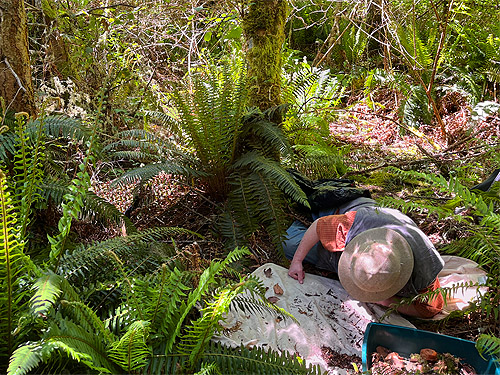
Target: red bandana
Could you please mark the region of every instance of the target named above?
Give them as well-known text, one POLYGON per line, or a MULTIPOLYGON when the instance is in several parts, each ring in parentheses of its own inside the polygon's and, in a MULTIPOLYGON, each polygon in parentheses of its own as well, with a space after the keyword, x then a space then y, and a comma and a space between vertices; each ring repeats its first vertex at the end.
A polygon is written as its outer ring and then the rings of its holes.
POLYGON ((330 252, 343 251, 345 247, 345 242, 349 231, 353 224, 356 213, 355 211, 350 211, 341 215, 333 215, 321 217, 317 223, 316 231, 323 247, 330 252))

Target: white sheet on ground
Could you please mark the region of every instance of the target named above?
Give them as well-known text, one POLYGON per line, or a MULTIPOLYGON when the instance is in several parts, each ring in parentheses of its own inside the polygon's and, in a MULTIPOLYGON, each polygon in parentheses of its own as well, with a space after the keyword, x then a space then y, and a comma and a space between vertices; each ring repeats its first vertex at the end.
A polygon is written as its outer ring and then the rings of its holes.
MULTIPOLYGON (((318 364, 330 374, 343 374, 354 373, 350 370, 329 367, 322 356, 321 347, 326 346, 339 353, 361 356, 361 351, 365 329, 369 322, 377 321, 385 314, 386 308, 370 303, 363 303, 351 299, 338 281, 307 273, 303 285, 289 277, 287 269, 271 263, 259 267, 253 274, 261 279, 268 290, 265 297, 278 297, 276 305, 286 310, 298 320, 298 324, 290 319, 279 320, 269 314, 250 315, 239 312, 231 312, 222 324, 226 329, 224 334, 215 338, 218 341, 234 347, 242 344, 248 347, 259 346, 298 355, 310 364, 318 364), (273 287, 277 284, 283 290, 283 294, 276 294, 273 287)), ((443 272, 442 286, 449 286, 453 283, 474 280, 484 276, 484 272, 480 271, 475 263, 458 257, 446 257, 447 266, 443 272)), ((394 313, 384 319, 384 323, 410 327, 414 327, 408 320, 394 313)), ((476 290, 461 293, 449 308, 456 309, 463 307, 476 291, 476 290)))

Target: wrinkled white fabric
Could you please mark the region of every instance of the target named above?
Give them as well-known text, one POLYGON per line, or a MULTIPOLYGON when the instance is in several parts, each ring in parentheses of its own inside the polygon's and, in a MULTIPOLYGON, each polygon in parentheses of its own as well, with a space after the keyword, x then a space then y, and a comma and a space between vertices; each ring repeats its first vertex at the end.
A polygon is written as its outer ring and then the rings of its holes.
MULTIPOLYGON (((344 369, 329 367, 322 356, 321 348, 325 346, 344 354, 361 356, 364 333, 368 322, 379 321, 387 309, 374 304, 352 300, 338 281, 316 275, 306 274, 303 285, 289 277, 287 269, 271 263, 262 266, 252 273, 259 277, 267 288, 266 298, 277 297, 276 305, 286 310, 297 319, 297 323, 289 318, 281 320, 270 314, 262 313, 254 315, 237 311, 230 312, 222 324, 225 329, 223 334, 214 339, 230 346, 236 347, 242 344, 248 347, 259 346, 298 355, 309 364, 317 364, 329 374, 345 375, 354 373, 354 368, 344 369), (283 290, 283 294, 276 294, 274 288, 276 284, 283 290)), ((483 275, 474 263, 457 257, 448 257, 449 267, 445 266, 442 286, 447 286, 464 279, 462 272, 475 275, 483 275)), ((384 323, 410 327, 414 327, 409 321, 394 312, 384 319, 384 323)), ((470 290, 467 295, 461 295, 456 298, 467 300, 473 296, 470 290)), ((450 309, 460 308, 460 304, 454 304, 450 309)))
POLYGON ((445 262, 443 270, 439 273, 438 277, 442 288, 448 287, 449 288, 456 287, 453 295, 448 298, 442 312, 433 318, 438 320, 443 318, 453 311, 465 309, 471 301, 475 299, 486 291, 486 287, 480 287, 474 286, 465 288, 461 286, 471 283, 474 285, 481 285, 485 283, 486 279, 486 272, 480 268, 476 262, 463 258, 455 256, 441 256, 445 262))

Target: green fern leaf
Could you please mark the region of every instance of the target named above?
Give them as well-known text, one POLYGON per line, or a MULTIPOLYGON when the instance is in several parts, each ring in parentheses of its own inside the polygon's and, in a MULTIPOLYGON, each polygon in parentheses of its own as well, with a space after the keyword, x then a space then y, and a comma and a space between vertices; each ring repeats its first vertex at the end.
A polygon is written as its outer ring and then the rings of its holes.
POLYGON ((121 212, 112 204, 90 191, 88 191, 84 199, 84 205, 81 212, 82 217, 95 222, 97 219, 108 220, 114 223, 115 225, 120 226, 124 224, 128 234, 135 233, 137 229, 130 219, 121 212))
POLYGON ((485 334, 481 334, 476 342, 476 347, 480 353, 487 354, 497 357, 500 353, 500 338, 485 334))
POLYGON ((93 244, 81 245, 71 252, 64 254, 60 262, 58 273, 75 283, 81 279, 80 283, 109 280, 114 277, 123 276, 115 268, 122 258, 127 260, 126 270, 130 270, 131 274, 149 271, 156 269, 160 266, 154 257, 155 254, 151 252, 153 245, 158 242, 172 237, 177 235, 186 234, 200 237, 200 235, 188 230, 172 227, 166 227, 164 228, 155 228, 133 233, 124 237, 118 237, 93 244))
POLYGON ((62 138, 81 141, 90 141, 91 133, 88 129, 84 127, 80 120, 65 116, 46 116, 35 120, 29 121, 27 125, 27 129, 31 139, 36 139, 38 130, 41 126, 43 129, 46 136, 57 139, 62 138))
POLYGON ((2 170, 0 170, 0 339, 3 344, 0 347, 0 365, 3 369, 4 364, 16 346, 15 339, 12 333, 25 303, 23 298, 27 293, 21 286, 22 277, 26 279, 30 276, 30 272, 34 267, 24 254, 24 244, 22 238, 18 239, 18 232, 17 219, 9 192, 7 189, 6 178, 2 170))
POLYGON ((287 353, 281 353, 271 350, 266 351, 262 348, 256 347, 250 350, 242 346, 236 349, 229 348, 212 342, 202 357, 205 363, 216 363, 220 369, 229 373, 256 374, 270 375, 283 374, 304 374, 319 375, 322 373, 319 365, 307 367, 306 363, 298 358, 287 353))
POLYGON ((128 171, 112 183, 121 186, 142 181, 148 181, 162 172, 169 174, 198 177, 208 176, 207 174, 196 170, 179 163, 172 161, 159 163, 146 165, 146 166, 128 171))
POLYGON ((198 371, 193 375, 213 375, 217 374, 220 375, 221 373, 220 369, 219 368, 216 363, 208 363, 206 364, 202 364, 202 365, 199 371, 198 371))
POLYGON ((77 324, 58 315, 56 322, 50 324, 48 331, 44 334, 43 338, 44 346, 48 345, 66 354, 72 359, 83 363, 92 369, 109 373, 117 373, 117 368, 110 360, 107 354, 105 344, 101 336, 95 334, 95 332, 89 332, 77 324))
POLYGON ((4 164, 8 164, 6 163, 11 160, 12 156, 16 153, 16 145, 18 142, 15 133, 12 132, 0 133, 0 159, 4 164))
POLYGON ((41 314, 46 315, 49 308, 53 306, 62 292, 61 287, 61 283, 62 279, 60 276, 53 273, 49 273, 39 278, 33 285, 33 289, 35 290, 35 293, 30 300, 32 312, 37 315, 41 314))
MULTIPOLYGON (((215 276, 227 267, 231 263, 249 254, 249 250, 246 248, 236 248, 228 254, 226 258, 221 262, 216 262, 212 261, 210 265, 202 274, 199 279, 197 288, 189 294, 186 304, 177 323, 176 327, 171 336, 167 342, 165 354, 167 355, 172 348, 176 339, 179 334, 185 319, 196 303, 200 301, 209 291, 209 287, 215 283, 215 276)), ((196 355, 199 353, 193 353, 196 355)))
POLYGON ((288 172, 281 167, 278 163, 263 157, 254 152, 249 152, 240 158, 235 164, 235 168, 248 167, 253 171, 262 173, 283 190, 283 192, 292 197, 292 199, 302 204, 306 207, 310 207, 305 194, 298 186, 288 172))
POLYGON ((7 372, 8 375, 23 375, 28 373, 32 370, 37 367, 42 360, 42 346, 38 343, 21 346, 15 350, 10 359, 9 366, 7 372))
POLYGON ((65 316, 70 318, 82 328, 88 332, 94 332, 95 335, 101 337, 105 344, 107 345, 111 344, 114 339, 113 335, 107 330, 103 321, 96 315, 95 311, 80 301, 69 301, 64 300, 60 301, 65 313, 65 316))
POLYGON ((149 322, 141 321, 136 321, 128 328, 127 332, 119 341, 112 344, 109 350, 109 357, 122 367, 125 370, 129 372, 138 370, 145 366, 152 353, 150 348, 146 344, 149 332, 149 322))

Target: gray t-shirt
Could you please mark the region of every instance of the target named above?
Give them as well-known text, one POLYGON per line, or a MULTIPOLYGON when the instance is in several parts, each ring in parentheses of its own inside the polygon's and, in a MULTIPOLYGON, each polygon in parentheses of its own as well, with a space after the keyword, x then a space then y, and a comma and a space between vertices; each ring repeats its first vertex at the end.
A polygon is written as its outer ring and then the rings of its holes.
POLYGON ((369 229, 383 227, 395 230, 403 236, 409 244, 413 252, 414 258, 414 268, 411 276, 408 282, 396 296, 407 297, 417 295, 419 291, 429 286, 435 279, 444 266, 444 262, 430 240, 418 227, 412 219, 395 209, 379 207, 375 201, 369 198, 358 198, 339 207, 338 214, 343 214, 350 211, 356 211, 356 215, 352 226, 347 234, 346 245, 357 235, 369 229))

